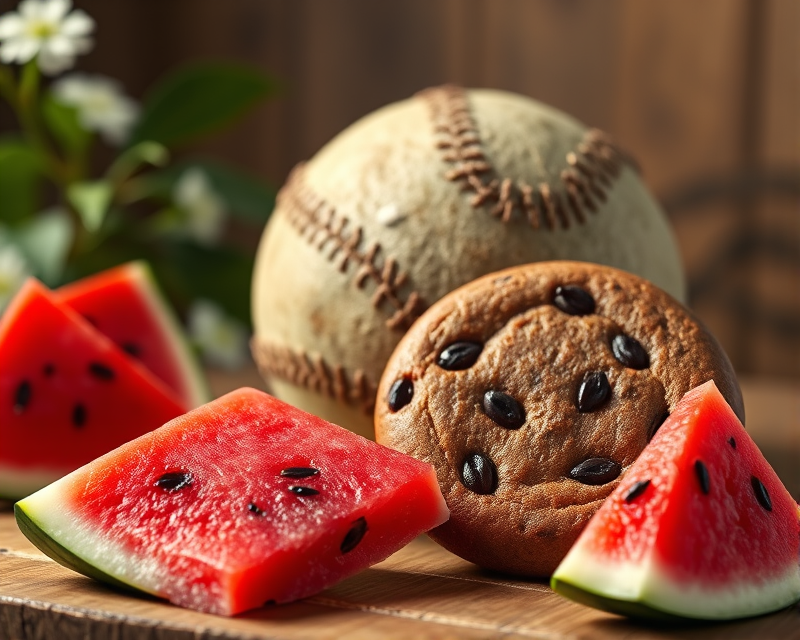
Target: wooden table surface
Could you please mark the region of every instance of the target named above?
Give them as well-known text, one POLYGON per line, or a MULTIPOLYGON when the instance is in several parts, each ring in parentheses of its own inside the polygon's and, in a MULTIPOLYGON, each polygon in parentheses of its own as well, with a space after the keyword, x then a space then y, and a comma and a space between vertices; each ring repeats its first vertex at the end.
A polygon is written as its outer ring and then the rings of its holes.
MULTIPOLYGON (((771 615, 740 622, 667 627, 642 624, 580 606, 555 595, 543 582, 518 580, 483 572, 422 537, 390 558, 319 595, 291 605, 268 607, 233 618, 217 617, 175 607, 158 600, 124 594, 65 569, 42 555, 18 531, 9 505, 0 503, 0 640, 55 639, 166 640, 344 638, 372 639, 509 638, 575 639, 602 638, 800 639, 800 605, 771 615)), ((749 430, 796 497, 800 497, 800 394, 796 383, 743 381, 749 430)))

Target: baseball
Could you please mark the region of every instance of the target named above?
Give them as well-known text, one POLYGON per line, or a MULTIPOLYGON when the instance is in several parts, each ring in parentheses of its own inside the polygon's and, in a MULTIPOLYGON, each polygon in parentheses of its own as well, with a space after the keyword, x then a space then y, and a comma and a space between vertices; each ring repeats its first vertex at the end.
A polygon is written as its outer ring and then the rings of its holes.
POLYGON ((389 356, 410 325, 427 307, 452 290, 487 273, 535 261, 567 259, 610 265, 642 276, 683 301, 684 278, 676 243, 666 217, 640 178, 635 162, 604 132, 588 128, 562 112, 525 97, 497 90, 469 90, 443 85, 373 112, 341 132, 311 159, 294 170, 279 194, 277 205, 260 241, 253 280, 253 356, 273 392, 283 400, 371 438, 376 388, 389 356))

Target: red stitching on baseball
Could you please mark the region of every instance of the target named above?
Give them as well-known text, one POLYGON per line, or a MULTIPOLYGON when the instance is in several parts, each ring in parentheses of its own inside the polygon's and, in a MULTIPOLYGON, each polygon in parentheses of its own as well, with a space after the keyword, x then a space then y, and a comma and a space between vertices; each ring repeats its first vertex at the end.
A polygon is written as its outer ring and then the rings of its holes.
POLYGON ((296 386, 316 392, 346 404, 360 408, 365 414, 371 414, 374 409, 377 386, 362 369, 357 369, 351 375, 340 365, 330 365, 318 354, 312 354, 302 350, 294 350, 278 343, 255 337, 251 340, 251 351, 260 372, 266 379, 273 376, 284 380, 296 386))
POLYGON ((491 203, 490 215, 508 223, 517 211, 535 228, 545 225, 551 230, 557 227, 568 228, 573 221, 582 224, 586 222, 588 212, 596 212, 600 201, 606 201, 608 191, 620 174, 624 163, 638 170, 635 161, 615 145, 608 135, 596 129, 588 130, 575 150, 566 155, 567 167, 561 172, 559 182, 554 184, 541 183, 537 188, 523 182, 497 176, 483 149, 476 123, 472 117, 466 91, 458 86, 446 85, 423 91, 419 95, 427 101, 431 111, 434 130, 437 135, 436 148, 442 152, 442 159, 452 166, 445 174, 445 179, 460 183, 462 190, 473 193, 470 203, 475 208, 491 203))
POLYGON ((390 315, 385 324, 392 329, 406 330, 426 307, 420 295, 412 290, 404 301, 399 291, 408 281, 407 273, 401 269, 394 258, 387 256, 382 259, 382 246, 375 241, 363 248, 366 242, 362 226, 352 226, 348 218, 337 213, 334 207, 312 191, 303 181, 304 166, 300 164, 292 172, 278 196, 282 211, 290 223, 306 240, 320 251, 326 253, 328 259, 334 262, 342 273, 346 273, 352 262, 356 267, 354 282, 357 288, 364 289, 369 281, 376 287, 370 299, 374 308, 387 307, 390 315))

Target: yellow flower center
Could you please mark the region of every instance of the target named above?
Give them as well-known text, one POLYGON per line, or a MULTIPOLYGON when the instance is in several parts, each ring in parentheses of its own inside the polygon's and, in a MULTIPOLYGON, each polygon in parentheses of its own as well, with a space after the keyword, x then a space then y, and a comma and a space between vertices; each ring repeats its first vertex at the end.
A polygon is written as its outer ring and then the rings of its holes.
POLYGON ((57 33, 57 27, 51 22, 37 20, 29 23, 28 30, 29 35, 42 40, 49 38, 57 33))

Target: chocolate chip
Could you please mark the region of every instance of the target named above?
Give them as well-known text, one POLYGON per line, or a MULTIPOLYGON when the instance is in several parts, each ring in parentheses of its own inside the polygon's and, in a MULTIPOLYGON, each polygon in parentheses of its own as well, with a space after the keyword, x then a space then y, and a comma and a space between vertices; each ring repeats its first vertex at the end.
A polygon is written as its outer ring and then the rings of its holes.
POLYGON ((318 469, 309 467, 290 467, 282 470, 281 471, 279 476, 291 478, 305 478, 315 476, 320 473, 318 469))
POLYGON ((494 493, 498 484, 498 474, 496 466, 488 456, 480 453, 474 453, 467 456, 462 465, 460 476, 465 487, 476 494, 486 495, 494 493))
POLYGON ((592 372, 586 374, 578 389, 577 400, 577 407, 579 412, 586 413, 593 411, 599 408, 607 402, 611 395, 611 388, 605 372, 592 372))
POLYGON ((20 415, 25 409, 30 401, 32 393, 32 388, 30 382, 27 380, 23 380, 18 385, 14 395, 13 411, 15 415, 20 415))
POLYGON ((481 343, 462 341, 453 343, 446 347, 438 356, 437 363, 440 367, 446 370, 463 370, 472 366, 476 361, 482 350, 483 346, 481 343))
POLYGON ((735 438, 732 435, 728 440, 728 442, 733 449, 737 449, 735 448, 737 447, 735 438))
POLYGON ((87 414, 86 409, 84 405, 79 403, 73 407, 72 418, 73 425, 78 428, 82 428, 86 424, 87 414))
POLYGON ((626 367, 633 369, 640 370, 646 369, 649 365, 649 357, 647 353, 640 343, 635 339, 629 336, 623 334, 619 334, 612 340, 611 345, 612 353, 617 360, 626 367))
POLYGON ((612 481, 618 477, 621 471, 621 466, 616 462, 612 460, 604 458, 590 458, 577 465, 569 472, 569 476, 573 479, 588 485, 601 485, 612 481))
POLYGON ((345 536, 340 546, 341 553, 345 554, 351 551, 360 543, 368 529, 366 518, 362 517, 355 521, 345 536))
POLYGON ((624 499, 627 504, 631 502, 643 494, 649 485, 650 485, 651 481, 649 480, 639 481, 633 484, 626 494, 624 499))
POLYGON ((493 390, 489 390, 484 394, 483 401, 483 409, 487 416, 500 426, 509 429, 518 429, 524 424, 526 416, 524 407, 515 399, 511 396, 503 392, 493 390))
POLYGON ((311 496, 318 495, 320 492, 316 489, 310 487, 302 486, 289 486, 288 490, 298 495, 303 496, 311 496))
POLYGON ((710 490, 710 480, 708 470, 702 461, 696 459, 694 466, 695 473, 702 492, 707 495, 710 490))
POLYGON ((757 500, 762 507, 768 511, 772 511, 771 499, 766 488, 760 480, 756 476, 751 476, 751 484, 757 500))
POLYGON ((554 298, 554 305, 562 311, 568 314, 580 316, 592 314, 595 309, 595 302, 592 296, 585 290, 580 287, 574 285, 556 286, 554 298))
POLYGON ((395 412, 401 409, 410 403, 413 397, 414 389, 412 381, 407 378, 403 378, 394 382, 390 389, 388 397, 388 404, 391 411, 395 412))
POLYGON ((115 375, 113 370, 104 364, 97 362, 91 362, 88 367, 90 374, 101 380, 109 381, 114 379, 115 375))
POLYGON ((189 472, 168 472, 159 477, 155 482, 154 486, 171 492, 175 492, 185 488, 191 485, 193 481, 193 475, 189 472))

